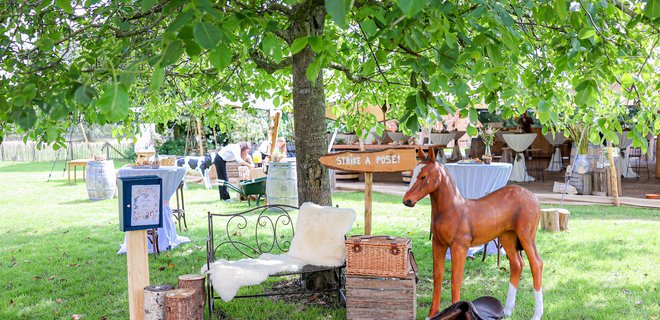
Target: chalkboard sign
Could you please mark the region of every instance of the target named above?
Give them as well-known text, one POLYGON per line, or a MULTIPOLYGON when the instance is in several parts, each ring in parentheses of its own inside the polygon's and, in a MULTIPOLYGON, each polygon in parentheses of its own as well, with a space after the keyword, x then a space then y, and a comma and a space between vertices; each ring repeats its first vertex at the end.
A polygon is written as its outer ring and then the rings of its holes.
POLYGON ((162 227, 163 223, 162 204, 162 179, 157 176, 137 176, 133 177, 118 177, 119 226, 121 231, 127 231, 142 230, 162 227))

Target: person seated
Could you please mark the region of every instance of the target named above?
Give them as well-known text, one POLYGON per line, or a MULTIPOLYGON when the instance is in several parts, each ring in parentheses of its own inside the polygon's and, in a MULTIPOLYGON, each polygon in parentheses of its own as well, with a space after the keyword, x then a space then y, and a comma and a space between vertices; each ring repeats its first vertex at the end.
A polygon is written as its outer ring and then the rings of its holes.
MULTIPOLYGON (((214 160, 218 179, 229 181, 226 164, 227 162, 236 161, 239 165, 251 168, 255 167, 249 154, 250 147, 247 142, 239 142, 241 143, 230 144, 222 148, 217 154, 214 160)), ((219 188, 220 199, 227 202, 231 202, 231 199, 226 186, 222 185, 219 188)))

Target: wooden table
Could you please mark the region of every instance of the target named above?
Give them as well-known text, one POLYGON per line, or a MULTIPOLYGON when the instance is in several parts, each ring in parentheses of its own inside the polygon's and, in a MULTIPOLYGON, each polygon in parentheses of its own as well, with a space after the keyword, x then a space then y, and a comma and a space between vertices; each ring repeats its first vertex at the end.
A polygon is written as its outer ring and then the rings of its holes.
POLYGON ((78 166, 82 166, 83 170, 83 177, 84 181, 86 178, 85 174, 86 170, 86 166, 88 161, 92 161, 92 159, 77 159, 75 160, 67 161, 68 183, 69 185, 70 183, 70 172, 72 167, 73 167, 74 173, 74 183, 78 182, 77 181, 77 168, 78 166))

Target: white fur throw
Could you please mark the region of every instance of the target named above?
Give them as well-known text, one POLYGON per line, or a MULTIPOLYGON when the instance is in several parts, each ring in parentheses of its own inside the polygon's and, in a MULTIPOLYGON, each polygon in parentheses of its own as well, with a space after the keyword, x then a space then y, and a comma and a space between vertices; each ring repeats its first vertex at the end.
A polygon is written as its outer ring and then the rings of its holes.
POLYGON ((210 265, 210 270, 206 270, 206 263, 201 269, 202 274, 210 273, 210 280, 219 296, 225 301, 231 301, 242 286, 261 284, 270 275, 286 271, 291 272, 299 271, 304 265, 341 266, 345 260, 344 236, 350 230, 355 219, 355 212, 351 209, 345 209, 319 206, 309 202, 301 205, 298 216, 294 237, 288 253, 280 255, 262 254, 258 259, 243 259, 236 261, 218 260, 210 265))
POLYGON ((324 207, 308 202, 301 205, 297 222, 295 232, 288 255, 304 261, 311 265, 326 266, 341 266, 345 260, 345 252, 344 237, 351 228, 355 219, 355 212, 351 209, 328 207, 324 207))

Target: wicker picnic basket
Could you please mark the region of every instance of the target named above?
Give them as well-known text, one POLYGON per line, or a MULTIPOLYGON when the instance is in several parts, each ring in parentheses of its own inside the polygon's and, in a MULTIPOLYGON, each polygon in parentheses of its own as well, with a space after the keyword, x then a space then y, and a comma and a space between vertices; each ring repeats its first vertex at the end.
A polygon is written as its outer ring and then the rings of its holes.
POLYGON ((349 237, 345 242, 346 250, 346 274, 351 275, 406 278, 411 271, 417 272, 416 263, 412 254, 412 239, 387 236, 363 236, 357 235, 349 237))

